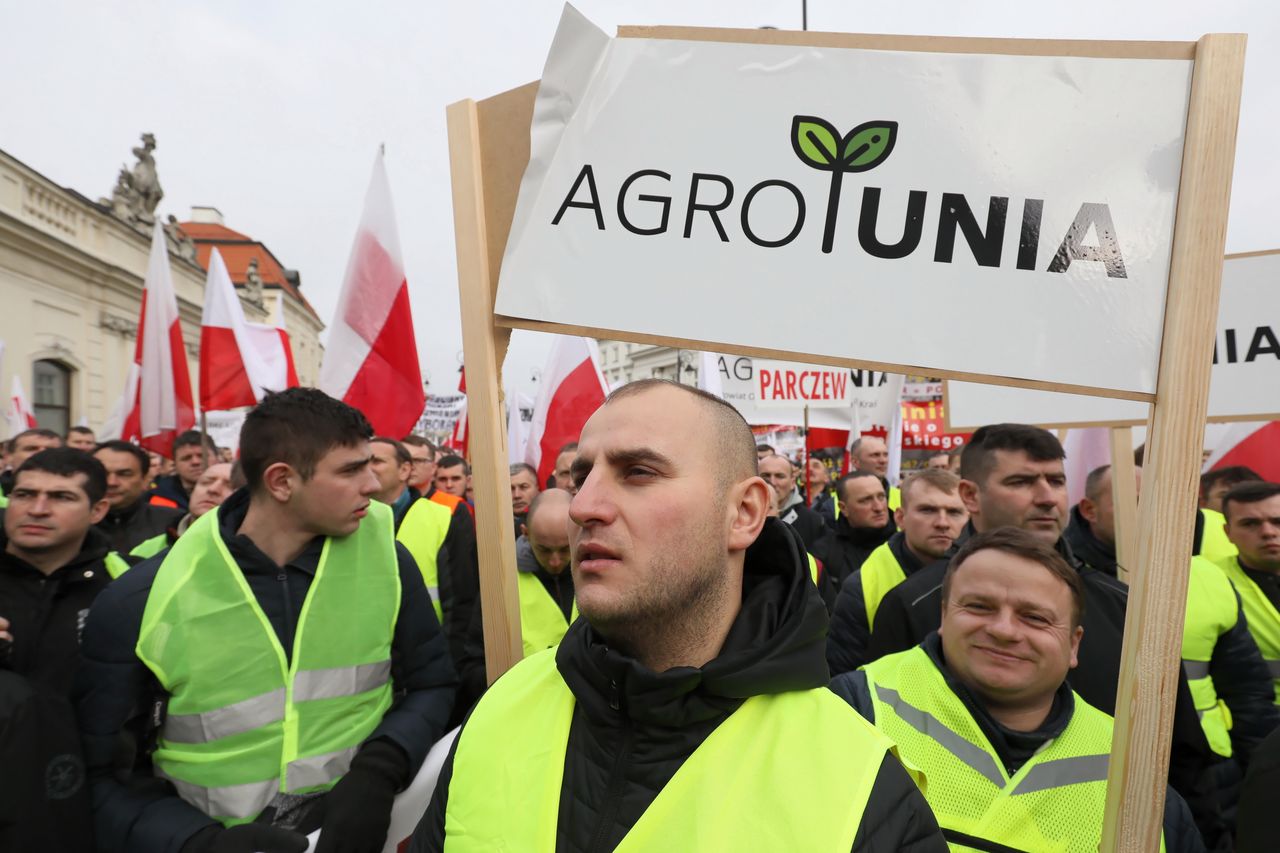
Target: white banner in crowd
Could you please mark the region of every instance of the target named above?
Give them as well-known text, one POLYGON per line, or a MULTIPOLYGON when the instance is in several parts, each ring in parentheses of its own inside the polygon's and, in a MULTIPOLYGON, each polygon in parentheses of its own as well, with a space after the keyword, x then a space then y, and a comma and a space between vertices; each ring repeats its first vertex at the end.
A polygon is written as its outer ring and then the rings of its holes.
POLYGON ((247 409, 225 411, 211 411, 204 414, 209 436, 218 447, 228 448, 234 451, 238 450, 240 432, 248 412, 247 409))
POLYGON ((413 431, 418 434, 434 434, 451 432, 462 412, 466 401, 466 393, 459 392, 447 394, 428 394, 424 410, 413 431))
MULTIPOLYGON (((1280 419, 1280 250, 1227 257, 1224 263, 1215 351, 1208 405, 1209 420, 1257 420, 1280 419)), ((1137 402, 1053 392, 950 381, 946 383, 947 420, 952 429, 972 429, 987 423, 1013 421, 1054 427, 1089 425, 1146 425, 1149 405, 1137 402)))
MULTIPOLYGON (((891 426, 903 383, 903 376, 867 370, 829 370, 833 373, 843 373, 848 379, 845 389, 848 401, 841 407, 810 406, 809 421, 810 427, 865 431, 881 428, 887 432, 891 426)), ((801 426, 804 422, 803 402, 794 401, 779 406, 778 401, 760 402, 758 388, 761 383, 755 361, 747 356, 717 355, 713 357, 719 373, 719 396, 737 408, 750 425, 778 425, 801 426)), ((796 371, 811 369, 804 365, 760 360, 760 364, 775 370, 784 368, 796 371)))
POLYGON ((1189 60, 937 53, 634 38, 611 39, 567 7, 544 70, 531 129, 531 151, 503 260, 495 313, 610 333, 656 335, 713 350, 729 343, 892 365, 1100 388, 1140 397, 1154 392, 1192 64, 1189 60), (856 333, 824 334, 786 314, 789 307, 857 323, 856 333))
POLYGON ((810 408, 850 408, 853 401, 850 369, 774 361, 758 360, 754 362, 755 381, 753 386, 757 405, 764 408, 806 406, 810 408))

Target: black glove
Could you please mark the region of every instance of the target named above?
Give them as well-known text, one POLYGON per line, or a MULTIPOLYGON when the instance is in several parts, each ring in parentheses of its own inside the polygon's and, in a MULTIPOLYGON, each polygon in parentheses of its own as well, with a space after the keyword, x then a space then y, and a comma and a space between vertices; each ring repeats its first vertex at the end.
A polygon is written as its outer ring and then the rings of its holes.
POLYGON ((304 853, 309 843, 305 835, 263 824, 249 823, 226 828, 215 826, 207 827, 190 838, 181 848, 181 853, 304 853))
POLYGON ((390 821, 390 815, 395 796, 409 781, 409 759, 402 749, 389 741, 381 738, 364 745, 353 759, 349 771, 324 797, 325 815, 315 853, 380 853, 385 843, 390 821))

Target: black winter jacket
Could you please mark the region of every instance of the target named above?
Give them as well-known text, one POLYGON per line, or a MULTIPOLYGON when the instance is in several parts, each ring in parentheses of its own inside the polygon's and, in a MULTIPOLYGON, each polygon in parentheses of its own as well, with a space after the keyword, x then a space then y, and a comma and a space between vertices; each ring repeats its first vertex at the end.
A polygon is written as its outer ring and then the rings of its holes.
MULTIPOLYGON (((1080 562, 1063 539, 1059 539, 1056 548, 1079 572, 1085 588, 1084 631, 1078 654, 1079 665, 1069 674, 1069 684, 1087 703, 1114 716, 1128 591, 1127 585, 1080 562)), ((1179 670, 1169 775, 1169 782, 1187 801, 1203 834, 1210 839, 1218 837, 1222 830, 1217 793, 1212 789, 1209 769, 1215 760, 1202 730, 1184 674, 1179 670)), ((916 573, 886 595, 878 609, 868 653, 868 660, 911 648, 939 628, 941 616, 941 586, 950 555, 916 573)), ((962 539, 974 532, 970 523, 962 539)))
POLYGON ((185 513, 189 508, 190 494, 186 490, 178 473, 157 477, 148 493, 148 497, 152 495, 172 501, 185 513))
MULTIPOLYGON (((147 599, 165 553, 139 564, 111 585, 94 606, 86 627, 82 668, 76 681, 75 700, 92 792, 98 850, 122 853, 175 853, 192 836, 214 821, 175 795, 171 786, 151 773, 149 751, 164 710, 164 693, 150 670, 137 657, 135 651, 147 599)), ((367 742, 383 739, 398 746, 409 759, 409 780, 415 775, 431 745, 442 735, 451 712, 456 679, 420 572, 407 550, 397 544, 401 599, 392 642, 392 677, 395 700, 367 742)), ((281 568, 238 532, 248 508, 249 494, 243 489, 229 497, 219 510, 222 537, 287 654, 290 658, 296 625, 320 559, 324 538, 318 536, 298 558, 281 568)))
POLYGON ((7 538, 0 527, 0 616, 9 619, 14 640, 7 661, 0 659, 0 668, 8 668, 64 697, 68 697, 79 662, 81 634, 90 606, 112 580, 103 563, 109 549, 106 537, 92 527, 87 533, 79 553, 65 565, 47 576, 18 557, 5 553, 7 538))
MULTIPOLYGON (((869 661, 868 648, 871 632, 861 580, 861 567, 842 584, 834 607, 827 642, 827 660, 832 677, 856 669, 869 661)), ((888 539, 888 547, 908 578, 923 567, 922 563, 906 546, 904 533, 898 532, 888 539)))
POLYGON ((821 539, 828 529, 822 518, 814 511, 806 506, 798 491, 793 491, 788 504, 780 508, 780 517, 798 533, 806 549, 811 551, 817 542, 821 539))
POLYGON ((111 549, 123 555, 128 553, 141 542, 164 533, 170 528, 176 526, 185 514, 184 510, 151 505, 144 494, 132 507, 116 512, 111 512, 97 525, 97 529, 107 536, 111 549))
POLYGON ((837 591, 843 588, 845 581, 860 568, 872 551, 887 541, 898 530, 891 514, 885 526, 878 529, 852 527, 845 516, 841 515, 834 530, 829 531, 815 544, 810 547, 813 555, 823 562, 827 574, 837 591))
MULTIPOLYGON (((823 656, 826 612, 808 576, 801 541, 784 524, 771 520, 746 556, 742 607, 718 657, 699 669, 680 667, 656 674, 607 644, 584 619, 576 620, 559 648, 555 662, 576 699, 566 753, 557 828, 556 851, 606 851, 614 849, 665 785, 703 740, 750 695, 822 687, 829 681, 823 656)), ((856 851, 945 851, 946 847, 924 799, 895 758, 884 757, 852 849, 856 851)), ((442 851, 453 754, 446 760, 433 800, 413 837, 411 852, 442 851)), ((814 780, 813 785, 839 784, 839 780, 814 780)))
MULTIPOLYGON (((1021 767, 1051 740, 1059 736, 1069 723, 1074 710, 1075 701, 1071 690, 1065 682, 1059 689, 1049 714, 1034 732, 1011 731, 994 719, 978 699, 949 671, 944 658, 940 637, 935 633, 928 636, 921 645, 942 674, 947 685, 961 701, 985 735, 1010 776, 1016 774, 1021 767)), ((1175 791, 1169 790, 1166 797, 1163 824, 1166 853, 1202 853, 1205 849, 1199 832, 1184 800, 1175 791)), ((830 689, 851 705, 870 722, 875 723, 874 708, 865 671, 854 671, 835 677, 830 689)))

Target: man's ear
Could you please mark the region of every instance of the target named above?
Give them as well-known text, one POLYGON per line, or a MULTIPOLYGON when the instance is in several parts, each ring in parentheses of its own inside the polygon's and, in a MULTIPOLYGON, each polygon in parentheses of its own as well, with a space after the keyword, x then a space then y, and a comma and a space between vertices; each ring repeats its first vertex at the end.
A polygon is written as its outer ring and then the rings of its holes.
POLYGON ((904 509, 900 506, 899 508, 893 511, 893 516, 896 524, 900 529, 903 525, 904 513, 904 509))
POLYGON ((1071 652, 1069 668, 1075 668, 1078 663, 1078 650, 1083 634, 1083 626, 1076 626, 1072 632, 1071 645, 1071 652))
POLYGON ((1082 497, 1078 504, 1081 516, 1092 525, 1098 521, 1097 506, 1094 501, 1086 497, 1082 497))
POLYGON ((770 504, 770 492, 763 479, 758 476, 754 476, 743 481, 730 489, 728 497, 730 510, 732 514, 728 545, 729 551, 744 551, 757 539, 767 517, 770 504))
POLYGON ((90 511, 90 518, 91 524, 97 524, 104 519, 110 507, 110 502, 104 497, 92 505, 90 511))
POLYGON ((267 467, 263 474, 263 490, 279 503, 287 503, 300 482, 294 469, 285 462, 277 462, 267 467))
POLYGON ((972 481, 963 478, 958 485, 958 492, 960 499, 971 516, 980 513, 980 507, 978 497, 978 485, 972 481))

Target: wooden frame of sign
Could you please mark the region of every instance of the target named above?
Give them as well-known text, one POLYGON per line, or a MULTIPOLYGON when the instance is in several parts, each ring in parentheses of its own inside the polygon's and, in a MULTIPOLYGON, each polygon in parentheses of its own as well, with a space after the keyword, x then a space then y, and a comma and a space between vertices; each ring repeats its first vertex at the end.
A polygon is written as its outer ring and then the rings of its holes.
MULTIPOLYGON (((1159 846, 1186 589, 1187 573, 1173 570, 1189 560, 1233 163, 1246 38, 1242 35, 1208 34, 1196 42, 1103 42, 848 35, 831 33, 624 26, 618 37, 820 46, 905 51, 1194 60, 1161 349, 1146 464, 1161 475, 1148 480, 1137 526, 1136 565, 1126 619, 1102 850, 1144 853, 1159 846)), ((498 275, 529 150, 529 136, 536 82, 482 101, 464 100, 447 107, 465 357, 468 367, 470 445, 472 450, 487 663, 490 680, 521 659, 514 545, 499 372, 512 328, 602 337, 696 349, 706 348, 700 341, 506 317, 494 314, 498 275)), ((1133 398, 1137 395, 942 371, 936 367, 876 363, 764 349, 741 343, 717 349, 738 354, 1028 386, 1133 398)))

